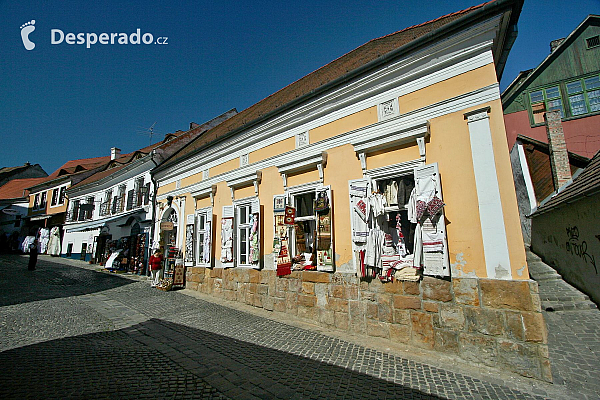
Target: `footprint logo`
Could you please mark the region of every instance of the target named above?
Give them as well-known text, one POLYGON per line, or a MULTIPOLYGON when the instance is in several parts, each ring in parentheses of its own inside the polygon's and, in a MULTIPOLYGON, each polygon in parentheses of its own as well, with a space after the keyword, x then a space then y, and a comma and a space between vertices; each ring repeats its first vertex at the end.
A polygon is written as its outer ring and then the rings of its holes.
POLYGON ((33 32, 35 29, 35 20, 31 20, 20 27, 23 44, 26 50, 33 50, 35 47, 35 43, 32 42, 29 38, 29 34, 33 32))

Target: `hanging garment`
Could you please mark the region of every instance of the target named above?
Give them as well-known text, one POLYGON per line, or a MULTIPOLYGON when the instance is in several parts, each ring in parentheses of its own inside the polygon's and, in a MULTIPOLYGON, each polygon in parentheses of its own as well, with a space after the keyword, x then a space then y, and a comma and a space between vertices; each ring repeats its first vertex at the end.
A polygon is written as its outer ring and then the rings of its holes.
POLYGON ((384 196, 379 193, 374 193, 368 197, 368 202, 369 208, 372 212, 372 216, 376 218, 385 214, 385 208, 387 204, 384 196))
POLYGON ((432 224, 431 220, 427 219, 422 223, 422 238, 423 252, 429 253, 434 252, 443 252, 443 234, 438 230, 436 226, 432 224))
POLYGON ((417 197, 417 189, 415 186, 411 192, 409 199, 406 206, 407 208, 407 215, 410 222, 415 224, 418 222, 417 215, 416 207, 417 197))
POLYGON ((222 241, 221 252, 221 262, 227 262, 225 263, 233 262, 233 218, 222 218, 222 228, 221 237, 222 241))
POLYGON ((364 198, 360 198, 356 203, 354 207, 352 212, 353 224, 354 229, 353 232, 353 241, 356 243, 366 243, 369 232, 367 221, 367 203, 364 198))
POLYGON ((61 250, 60 231, 59 227, 56 226, 51 229, 50 235, 47 252, 49 255, 56 256, 60 256, 61 250))
POLYGON ((26 236, 24 240, 21 245, 21 249, 23 252, 24 253, 29 253, 29 247, 35 240, 35 236, 26 236))
POLYGON ((371 230, 367 241, 365 259, 365 264, 372 267, 377 268, 382 268, 381 259, 381 255, 383 254, 383 250, 385 237, 385 233, 380 230, 375 229, 371 230))
POLYGON ((408 203, 413 190, 415 186, 414 181, 407 177, 405 177, 398 181, 397 204, 400 206, 404 206, 408 203))
POLYGON ((211 223, 207 221, 205 224, 205 233, 203 245, 203 255, 202 255, 204 263, 208 263, 210 262, 211 252, 211 239, 212 235, 211 228, 211 223))
POLYGON ((260 254, 259 247, 258 223, 258 218, 257 214, 252 214, 251 219, 251 224, 252 226, 250 236, 250 258, 252 263, 255 264, 259 262, 259 258, 260 254))
POLYGON ((39 240, 38 238, 39 244, 39 250, 40 254, 42 254, 46 253, 49 239, 50 235, 50 230, 46 228, 41 228, 39 232, 39 240))
POLYGON ((392 180, 386 185, 384 193, 387 205, 391 206, 396 205, 398 205, 398 185, 396 181, 392 180))

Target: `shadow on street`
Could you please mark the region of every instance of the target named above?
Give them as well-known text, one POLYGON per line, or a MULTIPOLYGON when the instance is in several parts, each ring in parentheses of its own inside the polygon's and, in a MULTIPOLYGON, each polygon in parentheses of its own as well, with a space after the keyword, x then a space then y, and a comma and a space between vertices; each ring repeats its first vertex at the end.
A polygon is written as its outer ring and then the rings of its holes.
POLYGON ((54 340, 14 349, 0 353, 0 365, 8 366, 0 376, 0 398, 150 398, 157 399, 161 398, 304 399, 441 399, 413 389, 368 375, 296 355, 256 345, 213 333, 158 319, 151 320, 122 330, 96 333, 54 340))
POLYGON ((132 281, 115 275, 111 275, 52 262, 38 260, 36 271, 27 271, 28 258, 17 255, 0 255, 0 307, 37 301, 76 296, 93 293, 131 284, 132 281))

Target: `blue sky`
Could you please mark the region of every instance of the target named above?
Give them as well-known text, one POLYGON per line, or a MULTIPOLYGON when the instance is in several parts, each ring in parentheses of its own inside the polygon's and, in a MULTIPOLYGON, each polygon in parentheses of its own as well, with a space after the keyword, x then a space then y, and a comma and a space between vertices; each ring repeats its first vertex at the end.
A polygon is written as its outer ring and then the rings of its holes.
MULTIPOLYGON (((113 145, 129 152, 148 145, 151 139, 143 133, 156 121, 154 143, 169 132, 188 129, 190 121, 201 123, 234 107, 241 111, 283 87, 370 40, 483 2, 478 0, 368 2, 364 1, 209 1, 10 1, 0 0, 0 130, 3 144, 0 148, 0 166, 16 166, 26 162, 39 163, 50 174, 67 160, 108 155, 113 145), (168 37, 166 45, 93 45, 88 49, 85 45, 51 44, 51 29, 59 29, 65 33, 135 32, 139 28, 142 34, 151 33, 154 39, 168 37), (20 26, 33 19, 36 29, 28 36, 37 46, 28 52, 22 44, 20 26)), ((501 84, 503 90, 520 71, 537 66, 548 54, 550 41, 567 35, 589 14, 600 14, 600 0, 558 1, 526 0, 519 21, 519 36, 510 54, 501 84)))

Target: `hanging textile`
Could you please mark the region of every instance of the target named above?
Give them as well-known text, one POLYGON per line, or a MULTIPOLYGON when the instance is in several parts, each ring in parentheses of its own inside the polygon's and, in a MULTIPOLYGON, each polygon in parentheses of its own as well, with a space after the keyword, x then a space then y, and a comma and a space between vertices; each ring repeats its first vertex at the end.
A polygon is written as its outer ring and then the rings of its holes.
POLYGON ((226 263, 233 263, 233 218, 222 218, 221 225, 221 237, 222 241, 221 248, 221 262, 226 263))
POLYGON ((60 256, 61 250, 60 231, 59 227, 56 226, 51 229, 47 252, 49 255, 56 256, 60 256))
POLYGON ((277 258, 277 276, 287 275, 291 274, 291 269, 292 265, 291 260, 288 249, 287 239, 281 239, 279 248, 280 248, 277 258))

